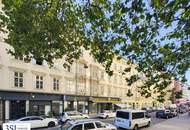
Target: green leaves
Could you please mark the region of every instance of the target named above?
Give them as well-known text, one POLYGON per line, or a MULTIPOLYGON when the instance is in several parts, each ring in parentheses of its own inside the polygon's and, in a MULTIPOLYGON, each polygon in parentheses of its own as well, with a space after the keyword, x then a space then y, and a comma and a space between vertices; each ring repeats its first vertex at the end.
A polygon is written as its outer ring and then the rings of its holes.
MULTIPOLYGON (((32 58, 46 60, 52 67, 54 59, 66 57, 66 66, 69 66, 74 60, 80 58, 81 46, 90 51, 91 55, 96 58, 98 62, 104 66, 106 71, 110 75, 114 74, 110 67, 116 54, 117 56, 126 58, 129 65, 134 64, 137 66, 138 76, 136 73, 126 79, 129 85, 134 85, 132 84, 141 80, 140 92, 144 97, 151 97, 153 92, 157 92, 158 97, 158 101, 164 101, 164 97, 166 94, 167 87, 172 79, 175 78, 185 82, 185 73, 190 67, 190 32, 190 16, 189 14, 190 10, 189 1, 187 0, 179 1, 181 0, 152 0, 148 2, 144 0, 131 0, 121 1, 99 0, 83 1, 79 2, 75 0, 37 0, 3 0, 4 7, 3 10, 6 15, 0 12, 0 31, 5 31, 5 26, 9 33, 8 37, 6 40, 7 43, 14 47, 15 51, 10 51, 11 54, 21 56, 25 55, 29 61, 32 58)), ((128 66, 125 70, 126 72, 133 71, 133 69, 128 66)), ((128 74, 124 72, 123 75, 128 74)))

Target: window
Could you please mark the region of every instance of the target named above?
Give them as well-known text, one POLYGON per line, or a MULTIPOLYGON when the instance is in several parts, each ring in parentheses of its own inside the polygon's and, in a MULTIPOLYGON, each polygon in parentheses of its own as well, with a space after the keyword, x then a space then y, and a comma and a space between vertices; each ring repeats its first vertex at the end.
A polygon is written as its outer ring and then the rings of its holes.
POLYGON ((15 59, 24 61, 24 57, 22 56, 15 56, 15 59))
POLYGON ((82 130, 82 124, 80 125, 76 125, 76 126, 71 129, 73 130, 82 130))
POLYGON ((59 88, 59 80, 55 78, 53 78, 53 90, 57 90, 58 92, 59 88))
POLYGON ((23 119, 19 120, 21 121, 29 121, 31 119, 29 118, 25 118, 23 119))
POLYGON ((30 121, 31 120, 44 120, 42 118, 38 117, 31 117, 30 121))
POLYGON ((116 72, 117 68, 117 64, 114 64, 114 69, 116 72))
POLYGON ((101 79, 104 80, 104 71, 101 71, 101 79))
POLYGON ((36 60, 36 64, 39 65, 43 65, 43 61, 41 60, 36 60))
POLYGON ((84 130, 88 130, 96 128, 95 127, 93 123, 87 123, 85 124, 84 125, 84 130))
POLYGON ((104 124, 99 122, 95 122, 97 128, 105 128, 105 125, 104 124))
POLYGON ((118 111, 116 115, 116 117, 120 118, 129 119, 129 113, 127 112, 118 111))
POLYGON ((120 66, 120 72, 124 71, 123 70, 122 66, 120 66))
POLYGON ((114 83, 117 84, 117 75, 114 75, 114 83))
POLYGON ((68 72, 71 72, 71 66, 67 66, 66 69, 68 72))
POLYGON ((144 118, 144 112, 140 112, 136 113, 132 113, 132 119, 137 119, 144 118))
POLYGON ((67 79, 65 80, 66 86, 66 92, 69 93, 75 93, 75 88, 74 84, 72 80, 67 79))
POLYGON ((36 88, 39 89, 43 89, 43 76, 41 76, 37 75, 36 78, 36 88))
POLYGON ((14 86, 17 87, 23 87, 23 73, 19 72, 14 72, 14 86))

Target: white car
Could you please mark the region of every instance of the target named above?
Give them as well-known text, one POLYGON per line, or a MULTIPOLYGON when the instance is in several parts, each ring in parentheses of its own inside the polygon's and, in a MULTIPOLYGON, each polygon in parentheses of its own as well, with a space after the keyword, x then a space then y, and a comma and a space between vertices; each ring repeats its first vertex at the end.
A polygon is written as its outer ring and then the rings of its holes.
POLYGON ((27 116, 29 117, 24 117, 16 120, 14 121, 10 121, 10 123, 29 123, 31 126, 31 128, 35 128, 46 127, 53 127, 57 125, 58 125, 58 123, 57 119, 53 118, 45 118, 38 116, 27 116))
POLYGON ((126 129, 130 129, 137 130, 141 127, 146 126, 150 126, 151 122, 151 118, 150 117, 146 115, 146 111, 142 110, 118 110, 116 113, 116 115, 114 123, 117 127, 120 127, 126 129))
POLYGON ((70 120, 83 119, 88 119, 89 117, 89 116, 76 111, 67 111, 69 112, 64 112, 62 117, 61 118, 61 122, 64 122, 62 123, 69 121, 70 120))
POLYGON ((108 118, 114 118, 116 114, 114 113, 116 112, 108 111, 104 111, 103 113, 99 113, 97 116, 97 117, 105 119, 108 118))
POLYGON ((96 120, 90 119, 82 119, 84 120, 69 121, 60 129, 63 130, 116 130, 118 129, 114 126, 110 124, 104 123, 96 120))

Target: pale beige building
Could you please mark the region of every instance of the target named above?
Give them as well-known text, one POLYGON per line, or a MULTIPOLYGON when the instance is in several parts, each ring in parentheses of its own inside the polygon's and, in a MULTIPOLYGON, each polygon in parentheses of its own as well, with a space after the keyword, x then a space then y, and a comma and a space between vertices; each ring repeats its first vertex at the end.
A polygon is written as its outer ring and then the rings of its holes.
POLYGON ((0 95, 1 103, 6 107, 1 109, 5 114, 5 119, 11 119, 28 114, 42 114, 47 115, 51 112, 54 112, 55 115, 61 113, 65 110, 77 110, 84 113, 96 113, 101 111, 105 109, 112 109, 119 104, 127 104, 132 106, 138 108, 142 107, 143 103, 148 104, 145 106, 152 106, 152 100, 148 99, 142 98, 138 92, 136 86, 128 86, 125 80, 125 76, 120 73, 126 66, 126 61, 123 59, 119 61, 115 60, 112 66, 114 73, 111 77, 106 73, 103 67, 99 64, 91 57, 87 51, 84 51, 80 59, 68 68, 63 68, 64 59, 56 60, 53 68, 49 68, 46 61, 37 61, 33 59, 28 63, 21 58, 16 58, 8 54, 7 53, 7 49, 13 49, 9 45, 1 41, 0 44, 0 95), (127 97, 126 95, 129 89, 130 89, 133 94, 133 97, 127 97))
MULTIPOLYGON (((134 108, 148 107, 153 105, 154 99, 151 98, 147 99, 143 98, 138 92, 137 87, 135 87, 139 85, 128 86, 125 80, 126 77, 131 75, 134 73, 138 73, 134 69, 129 73, 125 75, 122 75, 122 71, 126 68, 127 64, 125 59, 118 60, 114 59, 111 69, 113 69, 115 73, 111 77, 106 73, 104 69, 100 64, 95 61, 93 57, 89 55, 89 52, 84 50, 82 54, 80 59, 76 61, 68 68, 63 68, 64 59, 55 60, 53 68, 49 68, 49 67, 46 61, 37 61, 33 59, 29 62, 25 62, 23 58, 15 57, 8 54, 6 49, 14 49, 3 41, 4 34, 0 34, 0 106, 0 120, 6 120, 13 119, 28 115, 48 115, 52 114, 56 116, 64 111, 69 110, 77 110, 84 113, 97 113, 103 110, 108 109, 114 109, 119 108, 121 103, 134 108), (130 90, 134 96, 127 97, 127 93, 130 90)), ((0 8, 2 7, 0 3, 0 8)))

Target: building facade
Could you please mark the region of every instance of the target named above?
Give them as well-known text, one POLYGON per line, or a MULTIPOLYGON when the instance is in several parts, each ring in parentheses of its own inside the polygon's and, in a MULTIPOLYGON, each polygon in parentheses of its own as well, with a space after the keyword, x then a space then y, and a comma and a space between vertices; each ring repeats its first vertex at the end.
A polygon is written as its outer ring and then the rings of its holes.
MULTIPOLYGON (((65 111, 72 110, 76 110, 80 112, 89 114, 93 113, 97 113, 107 109, 107 110, 111 110, 115 109, 120 104, 124 104, 133 108, 137 108, 154 106, 154 98, 144 99, 138 92, 137 83, 132 86, 128 86, 125 80, 126 77, 138 72, 134 70, 129 73, 123 76, 122 71, 127 67, 127 61, 124 59, 118 60, 114 59, 111 69, 114 70, 113 76, 108 76, 101 64, 100 66, 92 56, 90 56, 89 52, 84 50, 82 54, 80 59, 76 61, 69 67, 65 68, 63 67, 64 59, 60 59, 55 61, 53 67, 50 69, 46 61, 38 61, 33 58, 30 62, 26 62, 23 57, 14 57, 8 54, 7 53, 7 49, 13 49, 10 45, 6 44, 3 40, 4 34, 0 33, 0 120, 3 121, 14 119, 28 115, 43 115, 50 116, 52 115, 57 116, 65 111), (129 91, 134 95, 130 97, 126 95, 129 91)), ((2 7, 1 0, 0 1, 0 10, 2 7)))
MULTIPOLYGON (((152 99, 142 99, 135 86, 128 86, 125 80, 126 76, 121 75, 122 70, 127 66, 125 59, 119 61, 115 60, 112 66, 114 72, 113 76, 108 76, 103 67, 99 64, 91 57, 87 51, 84 51, 79 60, 75 62, 68 68, 63 68, 64 59, 60 59, 55 61, 54 67, 50 68, 45 61, 37 61, 33 59, 29 62, 25 62, 24 58, 14 57, 8 54, 7 53, 7 49, 13 49, 9 45, 1 41, 0 44, 0 104, 0 110, 2 119, 8 120, 17 118, 28 115, 58 115, 64 111, 71 110, 76 110, 85 113, 97 113, 102 111, 106 109, 114 109, 117 104, 125 104, 130 105, 133 107, 139 108, 143 106, 152 106, 152 99), (126 94, 130 89, 134 96, 131 97, 127 97, 126 94)), ((129 72, 128 76, 131 74, 129 72)))

